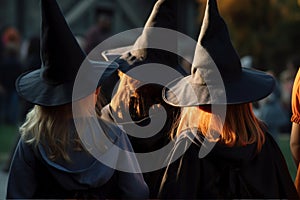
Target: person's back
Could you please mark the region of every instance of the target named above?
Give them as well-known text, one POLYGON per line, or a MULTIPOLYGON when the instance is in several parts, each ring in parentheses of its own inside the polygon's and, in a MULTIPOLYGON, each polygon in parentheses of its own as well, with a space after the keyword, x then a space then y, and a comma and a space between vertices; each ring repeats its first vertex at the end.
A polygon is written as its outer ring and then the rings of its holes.
POLYGON ((252 108, 252 103, 262 99, 269 95, 274 90, 275 82, 273 77, 263 72, 242 67, 239 57, 231 43, 228 30, 225 22, 219 14, 216 0, 208 0, 204 17, 195 52, 190 76, 179 79, 166 85, 163 91, 163 98, 169 104, 183 108, 179 120, 174 125, 176 131, 175 146, 170 154, 169 163, 164 175, 160 189, 159 198, 219 198, 229 199, 236 198, 293 198, 299 198, 296 191, 282 154, 276 143, 268 133, 262 122, 255 117, 252 108))
POLYGON ((128 198, 147 198, 149 192, 140 170, 127 135, 115 125, 105 121, 100 117, 101 105, 103 97, 99 95, 102 82, 116 72, 118 65, 112 62, 98 62, 87 59, 68 26, 55 0, 41 0, 42 11, 41 54, 42 64, 40 68, 20 75, 16 81, 16 90, 21 97, 35 105, 33 109, 27 115, 26 120, 20 128, 21 138, 16 148, 9 173, 7 192, 7 198, 11 199, 36 198, 68 199, 89 198, 95 199, 128 198), (84 61, 86 73, 80 73, 81 66, 84 61), (63 41, 64 45, 56 46, 57 41, 63 41))
MULTIPOLYGON (((262 123, 258 121, 251 110, 250 104, 242 104, 240 105, 230 105, 227 109, 227 114, 223 130, 216 130, 220 121, 209 121, 216 118, 212 118, 212 114, 200 108, 188 108, 185 114, 182 118, 189 119, 194 118, 196 122, 203 121, 199 124, 197 132, 187 129, 181 131, 178 136, 173 155, 183 155, 175 162, 176 156, 170 157, 170 163, 164 177, 160 191, 160 197, 165 198, 298 198, 284 158, 277 144, 272 137, 266 132, 262 123), (210 135, 210 132, 217 133, 221 133, 219 138, 215 135, 210 135), (209 152, 205 157, 201 157, 201 152, 209 152), (211 141, 203 141, 209 137, 211 141), (212 128, 209 133, 208 127, 212 128)), ((183 120, 180 124, 190 123, 183 120)))
MULTIPOLYGON (((104 160, 100 160, 89 153, 92 149, 86 149, 98 146, 97 151, 101 151, 104 155, 112 149, 114 145, 121 149, 133 152, 131 145, 125 133, 114 125, 99 118, 97 122, 91 118, 84 118, 75 120, 70 118, 70 113, 71 105, 63 105, 65 106, 47 108, 39 106, 35 106, 33 110, 27 115, 27 120, 20 129, 22 136, 16 150, 9 175, 7 198, 70 198, 94 198, 98 199, 109 198, 147 198, 147 187, 141 174, 136 174, 124 172, 117 170, 117 163, 126 160, 133 162, 130 157, 126 158, 120 158, 120 153, 115 152, 112 156, 116 163, 115 168, 107 166, 104 160), (103 141, 95 141, 96 144, 87 144, 85 137, 92 137, 96 140, 104 137, 113 143, 107 144, 107 149, 104 150, 100 145, 103 141), (74 123, 81 123, 86 130, 78 133, 78 127, 74 123), (97 128, 97 123, 101 126, 102 130, 97 128), (21 185, 28 185, 22 189, 21 185), (84 137, 78 136, 84 133, 84 137)), ((133 166, 137 163, 129 163, 128 166, 133 166)))

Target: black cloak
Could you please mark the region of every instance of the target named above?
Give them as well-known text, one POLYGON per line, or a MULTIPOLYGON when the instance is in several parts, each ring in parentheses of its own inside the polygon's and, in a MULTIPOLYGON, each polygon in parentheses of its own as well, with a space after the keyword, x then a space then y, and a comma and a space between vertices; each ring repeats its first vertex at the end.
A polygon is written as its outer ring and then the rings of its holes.
POLYGON ((181 157, 174 162, 170 164, 165 173, 161 186, 159 196, 161 198, 177 198, 186 199, 210 198, 225 199, 240 198, 263 199, 261 198, 299 199, 290 175, 284 158, 277 144, 270 135, 266 132, 266 140, 261 151, 257 153, 256 143, 240 147, 227 147, 221 144, 216 143, 212 150, 203 158, 198 158, 200 147, 205 148, 202 141, 204 135, 200 135, 202 139, 197 138, 190 132, 188 131, 181 134, 177 140, 173 151, 170 158, 179 155, 178 153, 185 153, 181 157))

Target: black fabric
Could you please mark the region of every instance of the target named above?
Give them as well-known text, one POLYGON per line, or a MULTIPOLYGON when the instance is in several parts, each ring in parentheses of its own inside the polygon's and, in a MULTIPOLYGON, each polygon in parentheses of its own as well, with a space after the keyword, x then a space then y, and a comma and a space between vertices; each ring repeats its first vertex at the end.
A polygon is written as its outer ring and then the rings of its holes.
POLYGON ((81 49, 65 20, 56 1, 50 0, 41 0, 42 21, 41 42, 41 48, 42 68, 41 75, 46 82, 50 84, 59 84, 70 81, 73 81, 81 64, 84 60, 86 56, 84 52, 81 49))
POLYGON ((243 198, 256 199, 272 198, 279 199, 297 199, 298 197, 283 156, 279 148, 276 143, 269 134, 266 134, 266 141, 260 153, 256 154, 256 144, 248 145, 244 147, 236 147, 230 148, 217 143, 209 154, 201 160, 198 156, 201 144, 197 139, 192 140, 188 137, 182 136, 176 145, 173 153, 179 153, 185 151, 184 155, 169 166, 164 176, 159 197, 161 198, 190 199, 210 198, 219 199, 243 198))
MULTIPOLYGON (((172 124, 173 117, 169 116, 165 125, 160 132, 151 137, 146 138, 142 138, 134 137, 129 134, 128 133, 128 137, 132 145, 134 152, 139 153, 147 153, 152 152, 158 150, 162 148, 170 142, 169 131, 172 124)), ((157 170, 149 172, 144 172, 143 175, 144 179, 147 184, 149 188, 150 194, 149 198, 157 198, 157 196, 162 178, 165 170, 165 166, 164 168, 157 170)), ((102 118, 109 122, 116 123, 116 121, 115 121, 109 105, 108 105, 102 109, 102 118)), ((152 161, 155 162, 158 160, 165 160, 165 158, 163 157, 157 157, 152 161)), ((126 127, 122 127, 126 132, 126 127)))
MULTIPOLYGON (((81 190, 66 190, 61 184, 58 180, 56 180, 47 167, 47 164, 43 162, 40 158, 36 163, 36 173, 38 174, 37 179, 38 184, 36 190, 36 192, 33 197, 35 199, 106 199, 110 199, 121 198, 122 191, 117 187, 118 183, 118 171, 115 171, 112 177, 105 184, 100 187, 96 188, 92 188, 81 190)), ((42 156, 38 153, 40 152, 35 151, 35 155, 39 158, 42 156)))
POLYGON ((0 63, 0 83, 2 87, 3 85, 5 92, 11 94, 13 90, 14 92, 15 86, 14 88, 14 83, 17 78, 21 73, 22 69, 22 65, 18 58, 13 56, 7 56, 3 58, 0 63))

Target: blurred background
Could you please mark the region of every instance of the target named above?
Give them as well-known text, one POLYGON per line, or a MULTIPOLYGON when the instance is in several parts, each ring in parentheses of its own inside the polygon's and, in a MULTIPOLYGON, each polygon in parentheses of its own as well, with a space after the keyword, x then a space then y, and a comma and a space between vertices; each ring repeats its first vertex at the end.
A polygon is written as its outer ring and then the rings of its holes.
MULTIPOLYGON (((293 82, 300 63, 300 0, 219 0, 219 11, 227 23, 233 44, 240 56, 244 67, 263 70, 274 75, 278 83, 275 91, 270 97, 254 104, 256 115, 266 122, 280 146, 288 163, 291 174, 294 179, 296 170, 290 154, 289 145, 290 123, 289 119, 291 115, 290 98, 293 82)), ((0 167, 5 173, 8 169, 10 156, 18 139, 18 127, 24 121, 26 113, 33 106, 16 96, 14 85, 15 79, 20 73, 40 67, 41 62, 39 56, 40 12, 40 0, 0 0, 0 139, 0 167)), ((83 49, 88 53, 98 44, 110 36, 131 29, 143 26, 149 15, 156 0, 57 0, 73 32, 83 49)), ((197 40, 205 6, 206 0, 181 0, 179 7, 179 31, 197 40)), ((129 37, 124 39, 124 46, 134 42, 136 36, 129 37)), ((182 64, 189 73, 190 64, 182 59, 182 64)), ((1 179, 4 175, 0 173, 0 185, 1 179)))

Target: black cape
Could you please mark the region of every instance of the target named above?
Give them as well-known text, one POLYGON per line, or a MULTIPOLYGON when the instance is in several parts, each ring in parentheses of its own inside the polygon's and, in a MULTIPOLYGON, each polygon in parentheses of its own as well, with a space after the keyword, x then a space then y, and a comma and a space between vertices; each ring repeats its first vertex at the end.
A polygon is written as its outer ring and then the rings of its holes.
POLYGON ((242 147, 226 147, 218 143, 213 148, 204 158, 199 158, 199 151, 202 145, 201 139, 196 139, 191 132, 186 132, 181 134, 176 143, 170 159, 180 153, 186 153, 174 162, 170 164, 165 173, 161 186, 159 196, 161 198, 178 198, 182 199, 193 198, 252 198, 276 198, 299 199, 283 156, 277 144, 269 134, 266 134, 266 141, 260 153, 256 153, 256 143, 242 147))
MULTIPOLYGON (((153 136, 146 138, 140 138, 132 136, 129 134, 127 135, 131 143, 133 149, 135 153, 145 153, 152 152, 158 150, 166 145, 170 142, 170 138, 168 134, 170 127, 172 123, 172 119, 168 118, 167 122, 166 122, 164 127, 158 133, 153 136)), ((161 168, 153 171, 147 172, 143 172, 143 177, 145 181, 149 188, 149 197, 152 199, 157 197, 158 192, 163 175, 166 167, 162 166, 161 168)), ((106 105, 101 111, 101 117, 107 121, 112 123, 116 123, 118 124, 116 119, 114 119, 114 116, 109 105, 106 105)), ((161 163, 165 162, 166 155, 161 155, 154 158, 150 161, 153 165, 157 165, 154 163, 161 163)), ((143 163, 139 160, 138 160, 141 167, 142 168, 143 163)), ((120 129, 124 129, 126 130, 126 126, 124 126, 120 129)), ((126 133, 128 131, 123 131, 126 133)))

